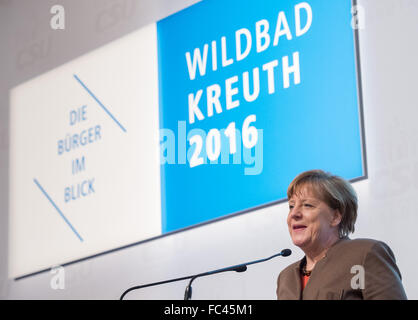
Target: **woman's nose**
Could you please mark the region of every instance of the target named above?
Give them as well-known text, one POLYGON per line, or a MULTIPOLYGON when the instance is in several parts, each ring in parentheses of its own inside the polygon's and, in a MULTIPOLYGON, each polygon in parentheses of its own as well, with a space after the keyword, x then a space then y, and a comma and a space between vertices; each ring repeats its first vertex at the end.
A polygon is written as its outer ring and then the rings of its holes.
POLYGON ((301 217, 302 215, 301 207, 295 205, 292 209, 290 213, 290 218, 292 218, 297 219, 301 217))

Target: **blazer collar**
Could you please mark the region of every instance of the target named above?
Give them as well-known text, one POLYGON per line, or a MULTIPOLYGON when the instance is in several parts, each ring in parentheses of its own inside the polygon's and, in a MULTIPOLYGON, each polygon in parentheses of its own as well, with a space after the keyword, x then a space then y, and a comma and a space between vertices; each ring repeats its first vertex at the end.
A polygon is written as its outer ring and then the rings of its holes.
MULTIPOLYGON (((338 244, 339 244, 347 240, 351 240, 350 239, 349 237, 345 237, 338 239, 327 251, 324 257, 324 258, 317 262, 323 261, 322 260, 327 258, 330 254, 331 256, 333 251, 334 251, 338 244)), ((300 261, 299 259, 299 263, 294 266, 295 270, 296 268, 299 272, 306 262, 306 254, 300 261)))

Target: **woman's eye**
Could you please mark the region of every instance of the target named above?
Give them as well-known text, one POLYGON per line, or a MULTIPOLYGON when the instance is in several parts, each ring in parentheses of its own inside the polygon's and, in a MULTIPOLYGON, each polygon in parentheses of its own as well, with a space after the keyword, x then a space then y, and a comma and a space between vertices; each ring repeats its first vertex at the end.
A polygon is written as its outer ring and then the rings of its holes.
POLYGON ((310 204, 305 203, 304 206, 308 207, 312 207, 312 205, 310 204))
POLYGON ((292 209, 293 209, 294 206, 289 206, 290 211, 292 209))

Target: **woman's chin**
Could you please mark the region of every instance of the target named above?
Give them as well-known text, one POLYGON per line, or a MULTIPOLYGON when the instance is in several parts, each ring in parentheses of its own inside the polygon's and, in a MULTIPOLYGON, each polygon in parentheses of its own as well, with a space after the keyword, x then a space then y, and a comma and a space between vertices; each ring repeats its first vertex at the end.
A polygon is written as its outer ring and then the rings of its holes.
POLYGON ((292 240, 294 244, 294 245, 301 248, 305 246, 308 241, 307 240, 305 237, 295 236, 293 238, 292 236, 292 240))

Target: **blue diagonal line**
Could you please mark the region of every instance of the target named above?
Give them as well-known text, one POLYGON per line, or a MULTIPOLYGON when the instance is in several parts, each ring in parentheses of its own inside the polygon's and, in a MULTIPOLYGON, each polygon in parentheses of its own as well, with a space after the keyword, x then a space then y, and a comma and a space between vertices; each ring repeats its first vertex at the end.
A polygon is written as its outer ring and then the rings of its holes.
POLYGON ((79 234, 68 220, 61 211, 48 194, 39 183, 37 180, 38 179, 33 179, 35 183, 42 192, 54 207, 67 224, 72 230, 74 232, 81 242, 83 242, 83 239, 79 234))
POLYGON ((126 132, 126 130, 121 124, 113 115, 101 102, 91 91, 80 79, 77 75, 74 74, 74 77, 81 85, 96 101, 109 116, 113 119, 124 132, 126 132))

